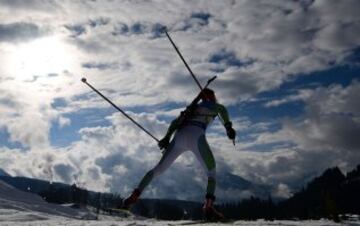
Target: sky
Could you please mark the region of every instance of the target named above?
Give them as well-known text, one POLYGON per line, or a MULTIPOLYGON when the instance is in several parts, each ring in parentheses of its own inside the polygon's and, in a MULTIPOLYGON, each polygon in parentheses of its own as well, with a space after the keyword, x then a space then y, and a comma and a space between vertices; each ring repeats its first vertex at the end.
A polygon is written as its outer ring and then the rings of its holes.
MULTIPOLYGON (((210 85, 215 91, 219 102, 227 107, 237 135, 236 147, 227 138, 223 127, 217 119, 207 131, 207 138, 216 160, 217 176, 223 178, 230 174, 238 176, 257 184, 270 186, 273 197, 288 197, 329 167, 339 166, 344 173, 360 164, 360 105, 357 98, 360 88, 360 27, 359 0, 302 0, 298 1, 208 0, 169 1, 151 0, 65 1, 49 0, 0 0, 0 168, 14 176, 24 176, 79 185, 97 191, 118 193, 125 196, 137 185, 142 176, 160 160, 161 153, 153 139, 140 130, 80 81, 83 76, 94 86, 160 139, 164 135, 170 122, 197 94, 199 90, 163 32, 165 26, 199 80, 202 84, 215 75, 219 77, 210 85)), ((171 167, 145 190, 143 196, 150 198, 173 198, 200 201, 204 198, 206 176, 191 152, 186 152, 171 167)), ((223 179, 216 192, 218 200, 237 200, 251 196, 252 192, 238 189, 223 179)))

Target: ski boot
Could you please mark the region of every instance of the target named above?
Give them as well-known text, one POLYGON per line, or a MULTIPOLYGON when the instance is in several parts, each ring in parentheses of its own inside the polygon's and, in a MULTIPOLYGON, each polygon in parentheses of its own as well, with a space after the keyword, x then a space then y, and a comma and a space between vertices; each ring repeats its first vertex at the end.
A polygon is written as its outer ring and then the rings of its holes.
POLYGON ((137 201, 141 194, 141 192, 138 188, 134 189, 131 195, 123 201, 122 205, 122 209, 124 209, 129 210, 131 206, 132 205, 137 201))
POLYGON ((213 204, 215 200, 215 196, 210 194, 207 194, 206 197, 205 202, 203 206, 203 209, 205 221, 214 222, 220 222, 225 221, 225 218, 223 214, 215 209, 213 205, 213 204))

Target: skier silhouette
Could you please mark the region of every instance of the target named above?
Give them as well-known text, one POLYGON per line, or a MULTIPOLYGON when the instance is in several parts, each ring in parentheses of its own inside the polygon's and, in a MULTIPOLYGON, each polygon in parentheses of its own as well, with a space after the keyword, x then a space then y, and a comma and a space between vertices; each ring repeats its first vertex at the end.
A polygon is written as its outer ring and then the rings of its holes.
POLYGON ((235 140, 236 133, 229 118, 228 113, 225 107, 217 102, 215 92, 207 88, 202 91, 191 105, 178 117, 172 121, 164 138, 159 141, 158 145, 161 149, 165 149, 164 153, 158 164, 152 169, 146 173, 137 187, 128 198, 124 200, 122 208, 129 209, 131 205, 137 201, 142 192, 151 181, 165 171, 176 159, 179 155, 188 150, 192 151, 206 172, 208 177, 205 201, 203 208, 206 220, 220 220, 225 217, 214 208, 213 204, 215 200, 214 194, 216 185, 216 163, 205 136, 205 132, 207 127, 214 119, 218 114, 224 124, 229 139, 235 140), (174 138, 170 141, 171 137, 175 133, 174 138), (201 101, 198 105, 197 103, 201 98, 201 101))

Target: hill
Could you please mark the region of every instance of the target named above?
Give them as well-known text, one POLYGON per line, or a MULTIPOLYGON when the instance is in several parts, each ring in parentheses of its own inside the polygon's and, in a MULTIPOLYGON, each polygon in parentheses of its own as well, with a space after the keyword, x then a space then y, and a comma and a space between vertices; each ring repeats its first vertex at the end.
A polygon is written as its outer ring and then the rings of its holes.
POLYGON ((11 175, 4 171, 4 170, 0 168, 0 176, 6 176, 10 177, 11 175))
POLYGON ((46 202, 38 195, 27 192, 21 191, 9 185, 2 181, 0 181, 0 209, 5 209, 7 214, 0 214, 0 221, 6 220, 23 221, 43 220, 54 217, 62 217, 78 219, 87 218, 94 218, 88 211, 82 210, 84 211, 76 210, 71 208, 53 204, 46 202), (7 219, 2 219, 3 216, 7 219))

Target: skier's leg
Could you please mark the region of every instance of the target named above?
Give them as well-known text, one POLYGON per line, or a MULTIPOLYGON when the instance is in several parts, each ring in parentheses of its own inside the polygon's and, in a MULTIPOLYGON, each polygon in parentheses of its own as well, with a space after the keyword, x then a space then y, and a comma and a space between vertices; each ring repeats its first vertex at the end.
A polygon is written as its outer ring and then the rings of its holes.
POLYGON ((138 189, 142 192, 148 185, 151 182, 153 178, 159 175, 165 171, 176 159, 180 154, 181 154, 182 150, 176 143, 175 138, 169 145, 169 146, 163 155, 159 162, 154 168, 147 172, 141 181, 138 186, 138 189))
POLYGON ((198 140, 197 145, 197 150, 193 150, 194 153, 198 160, 199 161, 206 172, 208 181, 207 184, 207 194, 214 195, 215 190, 216 186, 216 165, 214 157, 206 140, 205 135, 201 135, 198 140))
POLYGON ((173 139, 166 151, 164 153, 158 164, 151 170, 147 172, 140 182, 138 186, 132 193, 129 197, 125 199, 123 203, 122 208, 128 209, 131 205, 135 203, 140 196, 145 187, 149 185, 153 178, 159 175, 167 169, 176 159, 181 153, 182 148, 180 148, 178 143, 173 139))
POLYGON ((224 219, 223 214, 217 211, 213 206, 215 199, 214 192, 215 194, 216 180, 216 165, 214 157, 204 135, 201 135, 198 140, 198 150, 194 152, 199 161, 202 165, 205 170, 206 170, 208 178, 207 189, 205 198, 205 202, 203 208, 205 216, 205 220, 210 221, 220 221, 224 219))

